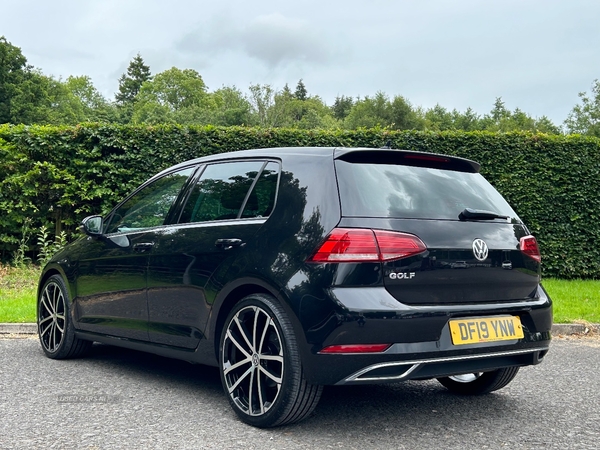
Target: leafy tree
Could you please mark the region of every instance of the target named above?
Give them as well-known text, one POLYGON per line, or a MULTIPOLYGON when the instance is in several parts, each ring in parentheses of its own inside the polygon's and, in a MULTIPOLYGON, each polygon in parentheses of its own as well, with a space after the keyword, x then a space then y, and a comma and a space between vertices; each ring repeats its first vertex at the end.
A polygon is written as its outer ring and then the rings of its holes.
POLYGON ((361 127, 371 128, 379 126, 389 126, 391 122, 391 116, 389 113, 389 100, 383 92, 379 92, 372 98, 367 96, 363 99, 358 99, 350 111, 345 120, 345 124, 347 128, 353 129, 361 127))
POLYGON ((463 113, 462 113, 456 109, 449 111, 438 104, 424 113, 425 128, 429 130, 438 131, 453 130, 472 131, 481 130, 483 125, 482 124, 480 116, 475 113, 470 107, 463 113))
POLYGON ((540 118, 535 120, 535 125, 536 131, 549 134, 563 134, 563 131, 560 126, 555 125, 547 116, 543 116, 540 118))
POLYGON ((145 64, 139 52, 130 62, 126 73, 122 74, 119 80, 119 89, 115 96, 115 100, 121 114, 121 121, 125 123, 129 122, 133 113, 133 108, 136 101, 136 98, 144 83, 150 81, 152 77, 149 66, 145 64))
POLYGON ((423 129, 423 122, 419 119, 419 115, 416 110, 415 111, 408 100, 401 96, 395 96, 390 105, 391 107, 391 128, 400 130, 413 129, 423 129))
POLYGON ((305 129, 324 129, 339 128, 338 121, 333 118, 331 110, 318 96, 308 97, 304 100, 300 100, 295 97, 290 97, 280 93, 275 96, 275 106, 280 112, 278 115, 279 120, 276 126, 305 129))
POLYGON ((307 99, 308 95, 307 90, 304 84, 302 79, 300 79, 297 84, 294 94, 294 97, 298 100, 303 101, 307 99))
POLYGON ((117 112, 114 105, 108 102, 100 92, 95 87, 89 76, 77 76, 79 77, 69 76, 64 84, 68 92, 79 104, 81 111, 81 118, 80 122, 86 121, 91 122, 113 122, 117 121, 117 112))
POLYGON ((192 69, 181 70, 174 67, 158 74, 150 81, 146 81, 142 86, 134 104, 132 123, 168 123, 191 124, 208 124, 217 107, 215 99, 207 93, 207 88, 202 78, 198 72, 192 69))
POLYGON ((271 127, 276 126, 280 112, 274 108, 275 102, 275 96, 277 92, 273 87, 267 84, 262 85, 258 84, 254 84, 249 86, 250 95, 249 99, 253 113, 256 119, 256 123, 260 126, 267 127, 271 127))
POLYGON ((338 121, 333 118, 331 110, 318 96, 306 96, 303 101, 297 98, 296 93, 292 94, 287 85, 279 92, 269 85, 250 85, 250 100, 252 107, 252 112, 258 125, 270 127, 282 127, 307 129, 316 128, 326 129, 339 127, 338 121))
POLYGON ((215 125, 227 126, 242 125, 253 125, 255 120, 251 112, 252 107, 250 101, 246 98, 242 92, 235 87, 228 87, 224 86, 213 93, 209 94, 213 97, 216 107, 211 123, 215 125))
POLYGON ((575 133, 593 136, 600 137, 600 82, 597 78, 592 84, 591 97, 585 92, 578 93, 582 103, 575 106, 568 116, 564 123, 569 133, 575 133))
POLYGON ((510 117, 510 111, 505 107, 505 103, 503 102, 501 97, 497 97, 495 101, 494 106, 490 113, 491 118, 497 123, 501 121, 510 117))
POLYGON ((438 131, 451 130, 456 129, 455 118, 452 112, 449 111, 445 108, 438 104, 437 103, 434 107, 426 111, 424 115, 425 120, 427 129, 432 130, 438 131))
POLYGON ((21 83, 27 68, 26 64, 27 60, 21 52, 20 48, 13 46, 3 35, 0 38, 0 123, 7 123, 11 122, 11 105, 13 97, 17 88, 17 85, 21 83))
POLYGON ((481 130, 481 121, 480 117, 473 109, 469 107, 464 113, 461 113, 455 109, 454 109, 452 113, 453 117, 453 121, 455 125, 456 130, 472 131, 481 130))
POLYGON ((65 82, 44 75, 37 71, 32 71, 28 76, 28 80, 24 84, 25 88, 13 99, 13 114, 21 118, 21 123, 28 123, 62 125, 73 125, 84 122, 111 122, 116 120, 117 116, 115 107, 107 102, 101 94, 97 91, 88 77, 69 77, 65 82), (34 92, 35 102, 30 100, 34 92))
POLYGON ((555 125, 545 116, 542 116, 539 120, 532 117, 518 108, 512 112, 506 108, 504 103, 501 98, 497 98, 493 108, 490 113, 484 116, 480 121, 480 127, 484 130, 496 132, 506 132, 521 131, 540 132, 554 134, 561 134, 561 128, 555 125))
POLYGON ((139 92, 144 82, 151 80, 151 74, 149 66, 145 65, 143 59, 139 53, 130 61, 126 74, 122 74, 119 80, 119 90, 114 97, 118 105, 123 105, 128 103, 132 103, 139 92))
POLYGON ((20 48, 13 45, 2 35, 0 41, 0 123, 28 124, 35 123, 48 123, 49 100, 48 96, 49 78, 44 76, 27 63, 27 59, 22 53, 20 48))
POLYGON ((360 101, 360 99, 354 104, 345 120, 345 127, 352 129, 363 127, 370 128, 379 126, 394 129, 419 129, 423 128, 423 124, 418 115, 407 100, 400 96, 395 96, 391 102, 384 92, 378 91, 374 97, 366 97, 360 101))
POLYGON ((348 115, 354 103, 353 99, 351 97, 347 97, 342 95, 343 96, 336 96, 334 103, 331 108, 334 118, 341 120, 345 119, 348 115))

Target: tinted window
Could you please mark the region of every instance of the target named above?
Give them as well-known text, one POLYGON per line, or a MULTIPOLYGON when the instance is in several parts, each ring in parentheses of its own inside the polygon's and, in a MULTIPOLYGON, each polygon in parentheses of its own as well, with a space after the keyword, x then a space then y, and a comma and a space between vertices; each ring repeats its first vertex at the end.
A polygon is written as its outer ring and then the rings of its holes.
POLYGON ((270 161, 263 170, 248 198, 241 217, 245 218, 258 217, 265 217, 269 216, 274 206, 278 178, 279 164, 270 161))
POLYGON ((337 160, 336 164, 343 214, 349 216, 414 218, 458 220, 459 213, 467 207, 495 212, 502 215, 516 217, 515 213, 505 200, 480 174, 438 169, 389 164, 358 164, 337 160))
POLYGON ((163 225, 171 206, 177 198, 184 184, 195 168, 188 168, 164 176, 145 187, 130 198, 115 211, 105 229, 105 233, 124 232, 143 229, 163 225))
POLYGON ((236 219, 250 189, 265 161, 247 161, 245 162, 236 162, 215 164, 207 166, 193 190, 182 213, 179 223, 236 219))

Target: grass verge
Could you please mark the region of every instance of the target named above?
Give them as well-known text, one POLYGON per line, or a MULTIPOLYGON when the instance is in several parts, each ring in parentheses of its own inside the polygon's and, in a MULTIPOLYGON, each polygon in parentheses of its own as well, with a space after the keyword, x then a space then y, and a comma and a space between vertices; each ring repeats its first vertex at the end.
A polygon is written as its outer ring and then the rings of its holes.
POLYGON ((39 267, 31 265, 20 267, 13 267, 0 265, 0 323, 8 322, 17 323, 36 322, 36 292, 38 279, 40 271, 39 267))
POLYGON ((571 280, 545 279, 541 282, 553 301, 554 323, 570 323, 578 321, 586 321, 592 323, 600 323, 600 280, 571 280))
MULTIPOLYGON (((564 280, 547 278, 543 280, 543 285, 554 302, 554 323, 571 323, 579 321, 584 321, 592 323, 600 323, 600 280, 564 280)), ((15 323, 36 322, 36 291, 40 268, 32 265, 18 268, 0 265, 0 323, 8 322, 15 323)))

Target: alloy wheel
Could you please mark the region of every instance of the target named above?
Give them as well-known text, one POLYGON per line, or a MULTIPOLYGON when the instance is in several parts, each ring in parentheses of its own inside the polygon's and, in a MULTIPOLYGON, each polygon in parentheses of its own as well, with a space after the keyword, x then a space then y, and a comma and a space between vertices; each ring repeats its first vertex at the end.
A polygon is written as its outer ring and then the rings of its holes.
POLYGON ((39 303, 38 328, 41 343, 48 352, 53 353, 58 350, 64 338, 66 326, 65 309, 65 299, 62 291, 56 282, 50 282, 45 286, 39 303))
POLYGON ((284 374, 284 356, 281 335, 277 325, 269 313, 260 307, 252 305, 240 309, 229 321, 223 343, 222 362, 222 368, 227 391, 233 402, 242 412, 250 416, 260 416, 266 414, 275 403, 280 393, 284 374))
POLYGON ((466 373, 468 374, 464 374, 447 377, 450 378, 450 379, 459 383, 469 383, 474 381, 478 379, 482 374, 483 373, 466 373))

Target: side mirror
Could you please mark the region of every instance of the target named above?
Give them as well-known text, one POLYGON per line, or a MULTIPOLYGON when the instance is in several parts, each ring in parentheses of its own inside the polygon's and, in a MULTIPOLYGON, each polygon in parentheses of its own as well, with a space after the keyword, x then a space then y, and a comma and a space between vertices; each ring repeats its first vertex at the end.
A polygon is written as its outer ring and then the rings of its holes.
POLYGON ((102 235, 103 224, 103 220, 102 216, 96 215, 92 216, 89 216, 83 219, 80 227, 83 232, 88 235, 93 236, 97 236, 102 235))

